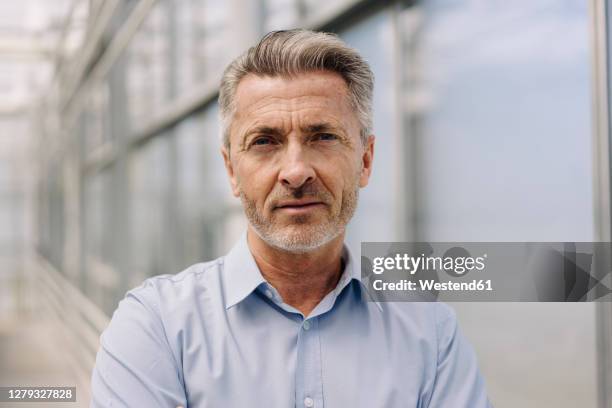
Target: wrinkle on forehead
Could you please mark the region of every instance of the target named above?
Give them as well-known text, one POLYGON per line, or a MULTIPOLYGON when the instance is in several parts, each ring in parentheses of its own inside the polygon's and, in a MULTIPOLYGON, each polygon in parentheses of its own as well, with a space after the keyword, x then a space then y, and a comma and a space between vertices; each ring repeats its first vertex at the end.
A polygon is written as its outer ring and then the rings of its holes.
POLYGON ((356 114, 350 107, 346 82, 339 74, 327 71, 319 71, 306 73, 290 77, 262 77, 248 74, 239 84, 236 94, 236 101, 235 124, 238 125, 235 133, 242 139, 248 130, 257 126, 268 126, 278 128, 290 132, 292 128, 305 126, 316 123, 328 122, 335 127, 345 128, 347 132, 355 129, 360 130, 356 114))

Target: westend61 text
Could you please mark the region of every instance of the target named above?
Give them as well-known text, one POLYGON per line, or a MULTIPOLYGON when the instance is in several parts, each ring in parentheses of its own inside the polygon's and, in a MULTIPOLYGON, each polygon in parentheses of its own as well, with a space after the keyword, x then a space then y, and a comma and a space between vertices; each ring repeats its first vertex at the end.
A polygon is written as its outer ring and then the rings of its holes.
POLYGON ((424 291, 493 291, 491 280, 473 280, 469 282, 454 282, 450 281, 444 282, 438 282, 432 279, 430 280, 420 280, 417 282, 404 279, 396 282, 385 282, 381 280, 377 280, 373 281, 373 288, 377 291, 415 291, 419 290, 424 291))

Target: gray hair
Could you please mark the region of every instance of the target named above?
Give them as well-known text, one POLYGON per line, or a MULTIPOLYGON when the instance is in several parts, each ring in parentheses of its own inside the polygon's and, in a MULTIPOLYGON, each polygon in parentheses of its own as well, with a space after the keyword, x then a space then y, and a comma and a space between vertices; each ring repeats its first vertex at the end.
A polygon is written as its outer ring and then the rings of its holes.
POLYGON ((223 142, 224 146, 229 149, 229 135, 235 109, 235 94, 240 80, 248 74, 263 76, 290 76, 311 71, 324 70, 338 73, 345 79, 349 93, 349 101, 356 113, 361 127, 360 135, 364 145, 372 128, 372 98, 374 77, 368 64, 355 49, 349 47, 334 34, 298 29, 271 32, 264 36, 257 45, 253 46, 233 61, 224 71, 220 85, 219 100, 223 142))

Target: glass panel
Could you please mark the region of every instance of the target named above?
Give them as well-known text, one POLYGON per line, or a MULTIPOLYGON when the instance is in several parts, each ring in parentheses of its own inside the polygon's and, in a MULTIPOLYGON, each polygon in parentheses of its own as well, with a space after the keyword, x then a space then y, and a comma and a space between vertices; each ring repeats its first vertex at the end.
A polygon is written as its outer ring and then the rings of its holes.
POLYGON ((116 301, 122 289, 120 285, 120 277, 114 264, 113 243, 115 238, 114 231, 114 215, 112 211, 112 193, 111 174, 112 168, 108 168, 101 172, 87 177, 85 187, 85 206, 84 210, 85 220, 85 258, 86 272, 82 283, 85 293, 110 316, 116 307, 116 301))
POLYGON ((128 117, 131 129, 140 127, 155 116, 170 97, 171 84, 170 77, 170 46, 168 8, 168 1, 158 1, 149 13, 145 21, 131 41, 126 51, 126 84, 128 100, 128 117))
POLYGON ((593 215, 592 188, 589 31, 587 5, 583 2, 542 0, 523 3, 437 0, 424 2, 426 17, 415 57, 420 61, 422 77, 418 86, 422 89, 427 103, 422 116, 418 155, 421 166, 421 188, 422 230, 424 239, 450 240, 589 241, 593 239, 593 215))
POLYGON ((175 240, 180 262, 180 269, 194 263, 212 259, 222 254, 223 224, 227 214, 227 208, 239 204, 232 198, 219 147, 220 143, 217 105, 213 106, 187 119, 177 126, 175 132, 177 151, 177 206, 175 215, 177 226, 175 240))
POLYGON ((211 0, 179 0, 174 3, 176 19, 176 73, 177 95, 188 93, 190 85, 208 81, 216 81, 220 78, 220 74, 231 57, 228 53, 229 47, 226 46, 230 34, 229 7, 229 2, 222 2, 211 0))
POLYGON ((203 21, 204 25, 203 57, 202 61, 205 81, 211 80, 216 81, 220 80, 221 73, 233 56, 227 53, 231 48, 227 46, 227 42, 230 37, 229 14, 229 1, 220 2, 216 0, 205 0, 203 21))
MULTIPOLYGON (((418 188, 414 192, 418 205, 418 230, 422 239, 444 241, 488 240, 493 241, 589 241, 593 239, 593 223, 591 137, 589 15, 586 2, 545 0, 516 2, 463 0, 430 0, 406 12, 401 26, 405 34, 406 53, 404 60, 410 64, 405 91, 415 150, 409 157, 416 162, 418 188)), ((474 346, 494 405, 529 407, 597 406, 597 376, 594 304, 484 304, 454 303, 463 330, 474 346)))
POLYGON ((64 227, 64 197, 62 190, 61 168, 56 162, 50 168, 48 185, 49 221, 50 225, 49 230, 49 249, 50 261, 58 270, 63 271, 63 265, 64 227))
POLYGON ((201 51, 198 45, 203 39, 202 19, 203 11, 203 0, 175 0, 176 32, 176 62, 175 64, 177 95, 181 95, 187 92, 194 83, 203 76, 203 72, 199 71, 199 67, 203 58, 201 51))
POLYGON ((88 154, 110 139, 111 132, 110 131, 109 102, 109 88, 106 82, 93 84, 89 97, 89 102, 84 113, 84 124, 85 132, 84 136, 85 150, 88 154))
POLYGON ((194 117, 190 117, 180 123, 174 130, 177 155, 176 211, 174 215, 176 227, 174 240, 176 247, 178 263, 175 267, 177 272, 194 263, 203 261, 210 244, 207 238, 207 226, 204 220, 204 208, 207 204, 203 198, 205 197, 206 171, 207 164, 204 157, 204 151, 203 140, 204 136, 202 123, 194 117))
POLYGON ((361 0, 332 0, 334 1, 326 0, 300 0, 303 4, 306 14, 310 17, 320 18, 320 17, 324 16, 328 17, 331 13, 336 13, 354 3, 357 3, 361 0))
POLYGON ((265 0, 265 17, 264 28, 266 32, 274 30, 294 28, 299 23, 300 17, 300 11, 296 0, 265 0))
POLYGON ((168 237, 166 233, 168 226, 168 192, 170 172, 169 163, 169 156, 170 152, 167 135, 160 135, 131 154, 129 164, 129 186, 130 198, 129 202, 130 246, 129 274, 126 281, 129 288, 139 285, 147 277, 160 274, 177 272, 169 269, 168 244, 168 237))
POLYGON ((393 20, 390 10, 385 10, 373 15, 347 30, 339 34, 350 46, 354 46, 369 63, 376 79, 373 102, 374 126, 374 133, 377 137, 375 146, 374 169, 368 186, 360 191, 359 206, 354 218, 349 225, 347 243, 359 254, 361 241, 389 241, 395 239, 398 232, 394 216, 397 197, 394 192, 399 183, 396 168, 398 161, 397 153, 398 139, 397 118, 399 113, 396 107, 397 96, 395 82, 393 20))
POLYGON ((0 225, 3 225, 0 229, 0 255, 11 255, 15 256, 21 250, 24 243, 25 233, 24 223, 26 216, 22 210, 24 198, 14 193, 12 196, 4 196, 0 195, 0 225))

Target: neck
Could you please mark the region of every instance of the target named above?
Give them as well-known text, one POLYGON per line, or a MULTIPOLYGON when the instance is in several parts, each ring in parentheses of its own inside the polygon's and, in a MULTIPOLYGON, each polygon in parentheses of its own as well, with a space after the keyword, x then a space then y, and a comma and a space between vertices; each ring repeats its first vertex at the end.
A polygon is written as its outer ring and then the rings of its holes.
POLYGON ((280 294, 284 302, 299 310, 304 316, 308 315, 325 296, 334 289, 338 282, 342 273, 341 259, 344 236, 344 232, 330 242, 310 252, 304 253, 293 253, 271 246, 261 239, 249 226, 247 234, 247 240, 249 248, 262 275, 280 294))

